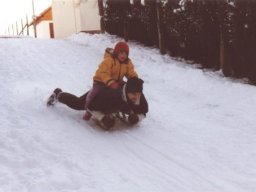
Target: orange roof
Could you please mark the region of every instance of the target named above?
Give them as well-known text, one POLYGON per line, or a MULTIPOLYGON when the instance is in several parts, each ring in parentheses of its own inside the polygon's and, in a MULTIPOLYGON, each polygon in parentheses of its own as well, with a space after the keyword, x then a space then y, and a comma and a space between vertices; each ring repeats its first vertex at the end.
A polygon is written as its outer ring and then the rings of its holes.
POLYGON ((40 15, 35 18, 35 21, 34 21, 33 21, 28 25, 30 26, 35 24, 33 23, 36 22, 35 23, 37 26, 40 22, 45 21, 52 20, 52 8, 51 6, 49 7, 43 11, 40 15))

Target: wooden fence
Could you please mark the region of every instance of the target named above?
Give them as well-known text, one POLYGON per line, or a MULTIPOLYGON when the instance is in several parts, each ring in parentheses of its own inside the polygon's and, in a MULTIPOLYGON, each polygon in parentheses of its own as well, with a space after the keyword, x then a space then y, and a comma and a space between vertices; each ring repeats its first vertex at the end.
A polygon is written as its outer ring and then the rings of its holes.
POLYGON ((167 0, 163 1, 159 0, 145 0, 143 6, 140 0, 134 0, 132 5, 129 0, 108 0, 104 3, 99 0, 102 28, 110 34, 114 34, 122 37, 126 40, 135 40, 150 46, 157 46, 163 54, 167 52, 171 55, 177 57, 181 57, 199 63, 206 68, 221 69, 226 76, 243 77, 247 77, 251 82, 256 83, 256 48, 256 0, 167 0))

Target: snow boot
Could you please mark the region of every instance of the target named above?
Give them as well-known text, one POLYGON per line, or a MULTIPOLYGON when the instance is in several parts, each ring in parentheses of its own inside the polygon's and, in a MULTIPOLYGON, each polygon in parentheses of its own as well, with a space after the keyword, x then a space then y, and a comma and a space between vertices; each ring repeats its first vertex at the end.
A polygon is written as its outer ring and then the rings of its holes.
POLYGON ((48 106, 53 106, 57 103, 59 95, 62 91, 60 88, 56 88, 48 99, 47 102, 47 106, 50 107, 48 106))
POLYGON ((89 111, 86 111, 83 117, 83 118, 85 121, 89 121, 92 115, 89 111))

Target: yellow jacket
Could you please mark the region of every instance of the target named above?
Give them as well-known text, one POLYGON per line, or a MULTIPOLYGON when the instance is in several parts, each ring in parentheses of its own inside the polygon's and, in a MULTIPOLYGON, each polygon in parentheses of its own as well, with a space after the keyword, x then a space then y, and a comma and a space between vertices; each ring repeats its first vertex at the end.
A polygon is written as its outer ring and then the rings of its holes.
POLYGON ((97 70, 93 79, 95 82, 101 82, 108 86, 114 82, 114 81, 119 82, 121 82, 122 81, 124 76, 128 78, 135 77, 137 77, 138 76, 135 70, 134 71, 134 66, 130 59, 126 60, 128 61, 124 63, 120 63, 118 59, 114 57, 112 52, 113 50, 114 49, 107 48, 104 55, 104 59, 102 63, 99 66, 97 70))

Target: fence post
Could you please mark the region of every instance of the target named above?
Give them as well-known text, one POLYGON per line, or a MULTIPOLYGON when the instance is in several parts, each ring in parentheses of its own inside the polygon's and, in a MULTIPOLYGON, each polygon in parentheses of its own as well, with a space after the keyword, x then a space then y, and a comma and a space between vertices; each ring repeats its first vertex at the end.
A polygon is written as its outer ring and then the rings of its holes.
POLYGON ((100 18, 100 25, 101 31, 105 31, 104 22, 103 21, 104 13, 104 9, 103 0, 98 0, 98 6, 100 18))
POLYGON ((15 35, 14 31, 14 27, 12 23, 12 29, 13 37, 15 35))
POLYGON ((23 24, 23 20, 21 18, 21 24, 22 30, 21 31, 21 35, 24 35, 23 30, 24 30, 23 27, 24 27, 23 24))
POLYGON ((16 31, 17 35, 19 35, 18 28, 18 22, 16 20, 16 31))
POLYGON ((27 32, 27 36, 29 36, 29 28, 28 19, 28 15, 26 15, 26 22, 27 32))
POLYGON ((232 56, 230 52, 231 52, 231 48, 228 46, 223 37, 223 32, 224 31, 220 30, 220 67, 224 75, 228 77, 233 75, 233 71, 231 65, 230 67, 231 62, 230 59, 232 56))
POLYGON ((99 13, 100 17, 100 27, 102 32, 105 32, 106 30, 104 22, 104 9, 105 9, 104 5, 103 0, 98 0, 99 13))
POLYGON ((225 76, 226 76, 226 72, 227 73, 225 69, 225 60, 224 55, 225 57, 224 50, 224 43, 223 39, 222 30, 220 30, 220 68, 225 76))
POLYGON ((104 12, 103 0, 98 0, 98 1, 99 15, 102 16, 103 16, 104 12))
POLYGON ((165 43, 164 45, 165 40, 163 24, 163 8, 162 4, 160 0, 157 0, 156 7, 157 17, 157 21, 158 37, 158 44, 160 51, 161 54, 165 54, 166 52, 165 43))
POLYGON ((33 16, 32 17, 33 21, 34 33, 34 37, 37 38, 37 28, 36 24, 37 26, 36 21, 35 9, 34 4, 34 0, 32 0, 32 6, 33 16))
MULTIPOLYGON (((124 22, 123 28, 124 26, 123 31, 124 29, 123 34, 124 38, 126 42, 129 40, 129 23, 128 18, 124 18, 123 22, 124 22)), ((124 17, 126 17, 125 15, 124 17)))

